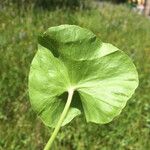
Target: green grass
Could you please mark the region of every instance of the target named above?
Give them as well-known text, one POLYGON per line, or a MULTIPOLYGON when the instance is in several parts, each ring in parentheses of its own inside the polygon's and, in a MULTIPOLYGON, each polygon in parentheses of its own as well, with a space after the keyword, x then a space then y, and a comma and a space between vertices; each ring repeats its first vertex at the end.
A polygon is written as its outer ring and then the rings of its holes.
POLYGON ((89 29, 95 33, 105 42, 110 42, 124 51, 131 57, 135 64, 139 73, 140 85, 131 99, 121 114, 110 123, 105 125, 98 125, 91 123, 87 124, 84 118, 80 117, 75 119, 68 125, 61 129, 54 144, 54 150, 150 150, 150 83, 150 20, 133 12, 124 6, 113 6, 109 4, 105 4, 104 7, 99 10, 94 8, 90 10, 80 10, 75 12, 68 10, 57 10, 53 11, 35 10, 31 8, 25 10, 19 11, 13 7, 5 7, 0 10, 0 150, 41 150, 52 132, 52 129, 48 130, 32 110, 29 101, 27 89, 28 75, 31 61, 37 50, 37 36, 46 29, 51 26, 63 24, 76 24, 89 29))

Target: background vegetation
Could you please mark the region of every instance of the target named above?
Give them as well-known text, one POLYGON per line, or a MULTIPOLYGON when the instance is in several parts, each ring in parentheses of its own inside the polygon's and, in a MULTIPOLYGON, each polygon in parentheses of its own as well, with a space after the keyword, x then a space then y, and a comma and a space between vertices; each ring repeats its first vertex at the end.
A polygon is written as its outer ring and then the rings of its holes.
POLYGON ((4 3, 3 4, 7 5, 14 4, 19 8, 24 7, 28 7, 32 5, 33 7, 37 7, 47 9, 53 9, 67 7, 75 9, 78 7, 82 7, 81 8, 85 7, 89 7, 91 2, 95 0, 6 0, 2 2, 4 3))
POLYGON ((150 95, 150 20, 133 12, 125 6, 120 5, 116 6, 110 4, 104 3, 98 8, 94 8, 82 10, 77 8, 76 10, 66 9, 45 10, 39 8, 33 9, 32 5, 24 8, 25 9, 18 9, 16 5, 11 4, 7 5, 3 3, 0 8, 0 150, 41 150, 52 132, 52 130, 45 127, 32 110, 29 101, 27 84, 28 80, 29 67, 33 57, 37 50, 37 35, 44 31, 49 27, 62 24, 76 24, 91 30, 105 42, 110 42, 124 51, 131 57, 135 64, 139 73, 140 84, 136 92, 127 105, 119 117, 115 118, 111 123, 104 125, 98 125, 91 123, 87 124, 85 120, 81 117, 75 119, 68 125, 62 128, 54 144, 54 150, 149 150, 150 148, 150 95))

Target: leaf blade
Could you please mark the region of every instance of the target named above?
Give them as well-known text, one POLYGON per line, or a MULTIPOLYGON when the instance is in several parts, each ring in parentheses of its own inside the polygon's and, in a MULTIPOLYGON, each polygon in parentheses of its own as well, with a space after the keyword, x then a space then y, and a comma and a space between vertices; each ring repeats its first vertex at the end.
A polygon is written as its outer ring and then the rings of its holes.
POLYGON ((39 46, 38 51, 33 60, 30 71, 29 78, 29 93, 33 109, 38 113, 40 117, 47 126, 54 127, 56 124, 63 110, 66 100, 64 93, 73 87, 75 89, 79 96, 74 96, 73 101, 63 125, 67 124, 75 117, 84 112, 87 121, 104 124, 110 122, 117 114, 118 116, 125 106, 127 102, 134 92, 138 85, 138 75, 135 67, 130 58, 123 52, 114 46, 108 43, 104 43, 100 40, 90 31, 74 25, 62 25, 60 26, 49 28, 39 39, 39 43, 43 46, 39 46))

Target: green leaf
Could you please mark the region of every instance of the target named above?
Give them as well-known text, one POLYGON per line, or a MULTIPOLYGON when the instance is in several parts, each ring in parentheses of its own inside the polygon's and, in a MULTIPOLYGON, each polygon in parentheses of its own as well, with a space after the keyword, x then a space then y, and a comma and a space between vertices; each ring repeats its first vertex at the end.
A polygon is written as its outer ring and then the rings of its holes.
POLYGON ((69 123, 74 117, 83 113, 88 121, 102 124, 110 122, 115 116, 119 115, 122 110, 125 106, 127 101, 132 95, 138 85, 138 75, 135 67, 130 58, 122 51, 110 44, 101 42, 91 31, 74 25, 63 25, 49 28, 44 34, 39 37, 39 43, 38 50, 32 62, 29 77, 29 94, 32 107, 47 126, 55 127, 65 106, 67 97, 67 91, 72 88, 75 90, 72 102, 66 117, 62 125, 69 123))

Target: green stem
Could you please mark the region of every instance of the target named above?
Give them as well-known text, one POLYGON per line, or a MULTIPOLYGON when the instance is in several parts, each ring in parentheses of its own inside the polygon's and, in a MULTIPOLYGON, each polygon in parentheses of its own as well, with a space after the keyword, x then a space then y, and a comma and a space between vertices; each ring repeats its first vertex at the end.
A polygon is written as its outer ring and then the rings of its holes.
POLYGON ((68 112, 72 99, 74 91, 75 90, 71 89, 68 91, 68 96, 66 104, 63 111, 57 124, 55 128, 53 133, 52 134, 52 135, 48 141, 44 149, 45 150, 50 150, 51 147, 53 142, 56 137, 61 126, 68 112))

